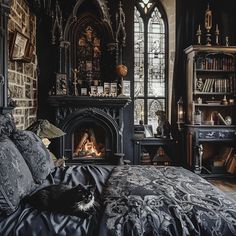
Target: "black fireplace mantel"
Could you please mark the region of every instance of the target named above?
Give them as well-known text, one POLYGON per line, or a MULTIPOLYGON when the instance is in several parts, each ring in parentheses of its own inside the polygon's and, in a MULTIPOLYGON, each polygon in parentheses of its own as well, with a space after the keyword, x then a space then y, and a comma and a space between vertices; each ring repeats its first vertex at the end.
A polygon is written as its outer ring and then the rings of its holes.
POLYGON ((74 106, 101 107, 124 107, 130 103, 131 99, 128 97, 120 97, 122 98, 116 97, 98 97, 78 96, 50 96, 48 100, 49 104, 53 107, 64 106, 74 106))
POLYGON ((74 149, 73 144, 74 131, 78 127, 85 124, 85 127, 89 122, 92 124, 96 124, 103 128, 107 133, 111 140, 110 141, 112 144, 109 148, 112 150, 105 152, 108 154, 105 159, 108 163, 112 162, 112 157, 117 153, 123 154, 123 139, 124 117, 123 118, 124 109, 132 100, 128 97, 100 97, 78 96, 50 96, 48 100, 49 105, 52 109, 54 118, 54 123, 63 130, 67 134, 59 140, 61 144, 59 154, 61 156, 66 156, 71 161, 75 161, 73 154, 74 149))

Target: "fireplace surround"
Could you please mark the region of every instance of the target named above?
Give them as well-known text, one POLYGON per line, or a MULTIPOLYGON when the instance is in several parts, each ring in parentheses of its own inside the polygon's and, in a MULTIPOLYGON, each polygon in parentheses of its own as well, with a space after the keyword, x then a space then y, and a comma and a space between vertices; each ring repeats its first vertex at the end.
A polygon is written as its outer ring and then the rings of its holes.
POLYGON ((60 144, 57 152, 59 155, 67 158, 67 162, 72 164, 81 163, 113 164, 117 162, 117 158, 122 157, 123 151, 123 128, 124 124, 123 117, 123 111, 125 106, 131 101, 130 98, 114 98, 110 97, 108 98, 104 97, 100 98, 96 97, 68 96, 50 96, 49 103, 53 111, 54 121, 55 124, 67 134, 60 138, 60 144))

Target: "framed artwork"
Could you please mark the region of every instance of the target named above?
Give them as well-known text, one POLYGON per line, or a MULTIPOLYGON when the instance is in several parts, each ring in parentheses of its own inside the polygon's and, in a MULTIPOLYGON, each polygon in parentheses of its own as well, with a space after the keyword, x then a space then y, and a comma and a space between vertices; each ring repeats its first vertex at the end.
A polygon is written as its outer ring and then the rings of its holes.
POLYGON ((126 97, 130 97, 130 81, 124 80, 123 81, 123 95, 128 96, 126 97))
POLYGON ((94 96, 97 95, 97 86, 92 86, 90 87, 91 91, 90 94, 94 96))
POLYGON ((24 61, 29 62, 31 62, 34 56, 35 47, 34 46, 32 43, 28 43, 26 50, 24 61))
POLYGON ((97 86, 97 93, 98 95, 102 95, 104 91, 103 86, 97 86))
POLYGON ((145 138, 147 138, 154 137, 152 125, 144 125, 144 132, 145 138))
POLYGON ((106 82, 104 82, 104 95, 108 95, 106 96, 110 95, 110 83, 106 82))
POLYGON ((111 83, 110 86, 110 94, 114 97, 118 96, 117 95, 117 83, 111 83))
POLYGON ((87 90, 87 88, 81 88, 81 96, 87 96, 88 95, 87 90))
POLYGON ((67 87, 68 89, 67 82, 67 78, 66 74, 56 74, 56 95, 66 95, 67 93, 67 87))
POLYGON ((29 39, 24 35, 18 31, 15 31, 14 34, 11 46, 10 55, 10 59, 13 60, 27 60, 26 55, 27 57, 27 50, 29 45, 29 39))

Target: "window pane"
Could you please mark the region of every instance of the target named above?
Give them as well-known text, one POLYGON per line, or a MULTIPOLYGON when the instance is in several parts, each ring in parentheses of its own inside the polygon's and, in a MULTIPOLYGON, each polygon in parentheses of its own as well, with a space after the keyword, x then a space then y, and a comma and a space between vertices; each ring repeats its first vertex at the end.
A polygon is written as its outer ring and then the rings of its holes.
POLYGON ((165 111, 165 100, 163 99, 148 99, 148 124, 151 125, 152 125, 154 133, 156 133, 157 123, 156 111, 161 110, 165 111))
POLYGON ((144 27, 142 17, 141 19, 140 14, 137 10, 137 8, 135 8, 134 27, 134 95, 135 97, 144 96, 144 27))
POLYGON ((164 23, 160 13, 157 8, 155 8, 152 14, 148 24, 148 66, 149 64, 148 71, 148 96, 152 96, 163 97, 165 96, 166 83, 165 85, 165 38, 164 23))
POLYGON ((144 118, 144 99, 135 99, 134 102, 134 123, 135 125, 139 124, 139 121, 142 120, 143 122, 144 118))

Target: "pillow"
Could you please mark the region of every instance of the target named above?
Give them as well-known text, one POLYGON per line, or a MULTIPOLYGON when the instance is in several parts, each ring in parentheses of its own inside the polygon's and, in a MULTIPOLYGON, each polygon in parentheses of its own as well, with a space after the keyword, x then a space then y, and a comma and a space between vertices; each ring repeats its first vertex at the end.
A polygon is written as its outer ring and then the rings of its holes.
POLYGON ((8 136, 12 134, 12 132, 16 130, 16 128, 12 115, 9 113, 7 113, 3 115, 0 115, 0 135, 4 135, 8 136))
POLYGON ((7 213, 5 214, 10 214, 16 210, 19 204, 21 199, 25 196, 29 194, 35 189, 36 185, 34 181, 30 171, 24 159, 19 151, 12 141, 7 137, 2 136, 0 139, 0 211, 7 213))
POLYGON ((55 167, 51 158, 50 154, 48 150, 42 142, 40 138, 34 133, 30 131, 20 130, 18 130, 12 134, 11 138, 14 143, 15 144, 25 160, 29 168, 36 183, 43 183, 43 182, 47 177, 53 168, 55 167))

